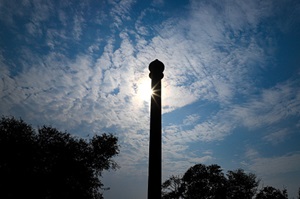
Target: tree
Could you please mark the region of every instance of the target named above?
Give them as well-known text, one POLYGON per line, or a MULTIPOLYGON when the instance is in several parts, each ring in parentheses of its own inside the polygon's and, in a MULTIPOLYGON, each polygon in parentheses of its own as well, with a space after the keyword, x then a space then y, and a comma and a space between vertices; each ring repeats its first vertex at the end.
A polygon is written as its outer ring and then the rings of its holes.
POLYGON ((288 195, 286 189, 285 189, 282 191, 273 187, 269 186, 264 187, 262 190, 258 191, 260 192, 256 195, 256 199, 288 199, 288 195))
POLYGON ((186 198, 193 199, 207 199, 212 198, 216 199, 221 198, 223 199, 226 194, 226 179, 224 175, 220 166, 216 165, 214 165, 206 166, 202 164, 198 164, 187 170, 182 179, 184 184, 185 189, 185 193, 186 198))
POLYGON ((259 182, 260 181, 256 179, 256 175, 252 173, 247 174, 241 169, 237 169, 239 170, 232 171, 228 171, 227 174, 227 198, 234 199, 242 199, 240 198, 247 199, 252 199, 255 194, 256 193, 259 182))
POLYGON ((182 180, 179 176, 172 176, 162 184, 162 199, 178 199, 183 198, 183 194, 184 188, 182 185, 183 185, 182 180))
POLYGON ((110 134, 97 135, 88 141, 80 138, 76 138, 65 132, 61 132, 54 128, 44 126, 36 131, 22 120, 17 120, 14 118, 7 118, 3 117, 0 121, 0 198, 12 199, 19 198, 46 199, 70 199, 84 198, 89 199, 99 199, 103 198, 101 193, 104 189, 100 179, 103 171, 117 168, 117 164, 111 159, 120 152, 117 143, 118 139, 114 136, 110 134))
POLYGON ((162 184, 162 199, 179 199, 183 198, 190 199, 216 199, 220 198, 225 199, 225 198, 232 199, 252 199, 256 192, 259 182, 260 181, 256 179, 256 175, 251 173, 247 174, 241 169, 233 171, 228 171, 226 177, 224 174, 220 166, 214 164, 214 165, 207 166, 202 164, 198 164, 193 166, 186 171, 182 178, 178 176, 172 176, 162 184))

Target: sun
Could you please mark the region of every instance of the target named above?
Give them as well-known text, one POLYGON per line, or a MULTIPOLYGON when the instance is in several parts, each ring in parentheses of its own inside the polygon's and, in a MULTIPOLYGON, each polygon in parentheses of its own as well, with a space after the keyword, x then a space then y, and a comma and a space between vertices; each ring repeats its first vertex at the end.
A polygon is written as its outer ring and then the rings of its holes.
POLYGON ((151 97, 153 93, 152 89, 151 88, 150 80, 151 79, 147 80, 146 79, 141 81, 140 82, 138 86, 137 94, 140 99, 147 102, 150 102, 151 97))

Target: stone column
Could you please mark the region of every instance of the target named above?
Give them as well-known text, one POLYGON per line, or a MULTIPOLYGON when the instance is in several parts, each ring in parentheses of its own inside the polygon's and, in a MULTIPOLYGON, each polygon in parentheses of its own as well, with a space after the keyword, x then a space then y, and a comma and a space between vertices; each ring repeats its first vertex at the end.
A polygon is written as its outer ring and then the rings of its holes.
POLYGON ((162 129, 161 112, 161 80, 164 76, 163 72, 164 70, 164 64, 157 59, 150 63, 149 68, 150 72, 149 77, 152 79, 151 86, 153 92, 151 98, 150 121, 150 134, 149 153, 148 188, 148 199, 161 199, 161 189, 162 167, 162 132, 161 127, 162 129))

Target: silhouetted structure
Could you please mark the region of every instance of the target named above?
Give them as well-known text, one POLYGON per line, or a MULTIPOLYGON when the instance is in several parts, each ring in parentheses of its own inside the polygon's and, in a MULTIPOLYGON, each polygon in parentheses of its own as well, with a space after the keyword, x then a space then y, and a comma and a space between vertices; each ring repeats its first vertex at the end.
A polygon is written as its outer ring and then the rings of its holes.
POLYGON ((161 146, 161 136, 162 138, 161 131, 161 80, 164 76, 163 74, 164 68, 164 64, 157 59, 149 64, 149 68, 150 72, 149 76, 152 80, 151 86, 152 90, 151 102, 150 119, 150 132, 149 155, 149 166, 148 187, 148 199, 157 199, 161 198, 161 161, 162 157, 161 146))

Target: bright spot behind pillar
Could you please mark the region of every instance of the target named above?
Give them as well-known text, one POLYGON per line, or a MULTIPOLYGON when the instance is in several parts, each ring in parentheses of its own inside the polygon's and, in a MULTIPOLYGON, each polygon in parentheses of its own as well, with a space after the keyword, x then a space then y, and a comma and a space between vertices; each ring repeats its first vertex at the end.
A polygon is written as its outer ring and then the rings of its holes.
POLYGON ((146 102, 150 103, 151 96, 153 93, 153 92, 150 85, 151 85, 151 84, 150 80, 146 79, 145 80, 141 80, 141 81, 138 86, 137 94, 140 99, 146 102))

